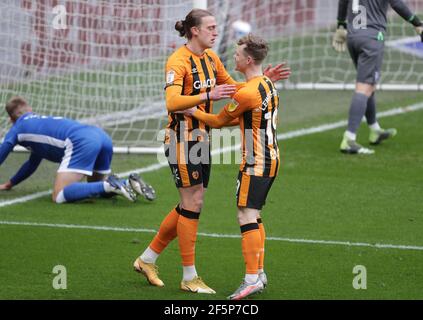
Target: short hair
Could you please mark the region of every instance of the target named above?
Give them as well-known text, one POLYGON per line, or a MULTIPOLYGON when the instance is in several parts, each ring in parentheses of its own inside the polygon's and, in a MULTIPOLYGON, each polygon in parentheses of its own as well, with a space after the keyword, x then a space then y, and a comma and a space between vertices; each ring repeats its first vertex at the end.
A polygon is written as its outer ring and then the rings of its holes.
POLYGON ((10 117, 13 118, 20 107, 29 105, 28 104, 27 101, 21 97, 17 96, 14 96, 7 102, 5 108, 10 117))
POLYGON ((214 16, 213 14, 206 10, 200 9, 192 9, 185 18, 185 20, 181 20, 176 22, 175 27, 181 37, 186 37, 188 40, 192 38, 191 28, 200 26, 202 22, 202 18, 205 17, 210 16, 214 16))
POLYGON ((247 35, 238 40, 237 44, 240 46, 245 44, 246 45, 244 49, 244 50, 247 54, 253 58, 256 63, 257 64, 261 63, 266 57, 268 53, 269 47, 266 41, 263 39, 250 33, 250 34, 247 35))

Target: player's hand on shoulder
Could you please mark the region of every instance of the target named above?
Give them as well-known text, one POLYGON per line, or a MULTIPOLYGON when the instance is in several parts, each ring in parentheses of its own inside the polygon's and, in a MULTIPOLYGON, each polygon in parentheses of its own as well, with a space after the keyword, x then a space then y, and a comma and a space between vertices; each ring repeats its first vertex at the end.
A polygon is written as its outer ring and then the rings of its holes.
POLYGON ((236 85, 222 84, 224 85, 219 85, 214 87, 209 93, 209 96, 210 100, 218 100, 230 98, 236 91, 236 85))
POLYGON ((347 31, 344 26, 342 26, 342 25, 338 27, 333 37, 332 45, 334 49, 338 52, 345 52, 346 50, 347 31))

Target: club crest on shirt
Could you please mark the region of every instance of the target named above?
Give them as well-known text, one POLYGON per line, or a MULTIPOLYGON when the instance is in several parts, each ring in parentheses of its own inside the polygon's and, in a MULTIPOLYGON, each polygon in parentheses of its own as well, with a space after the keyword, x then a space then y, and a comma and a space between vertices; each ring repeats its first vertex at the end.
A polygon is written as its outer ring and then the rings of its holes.
POLYGON ((212 68, 214 72, 218 72, 217 71, 214 61, 211 60, 210 63, 212 68))
POLYGON ((174 81, 175 75, 175 71, 171 70, 169 71, 168 72, 166 78, 166 83, 168 84, 172 84, 174 81))
POLYGON ((231 112, 235 111, 239 105, 239 103, 234 99, 232 99, 232 100, 228 107, 228 111, 231 112))
POLYGON ((193 179, 197 180, 199 177, 199 172, 197 171, 193 171, 192 174, 193 179))

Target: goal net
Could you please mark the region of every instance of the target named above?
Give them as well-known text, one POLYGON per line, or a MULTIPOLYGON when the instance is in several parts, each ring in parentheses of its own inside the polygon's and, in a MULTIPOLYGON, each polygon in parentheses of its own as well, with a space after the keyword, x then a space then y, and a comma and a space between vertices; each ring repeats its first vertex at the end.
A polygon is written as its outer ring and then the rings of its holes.
MULTIPOLYGON (((228 70, 233 70, 232 48, 235 41, 234 37, 235 33, 231 25, 238 20, 244 21, 249 23, 253 32, 263 37, 270 42, 270 52, 267 61, 271 63, 287 61, 293 72, 289 82, 285 86, 289 88, 318 89, 338 89, 353 88, 355 80, 355 72, 348 53, 336 53, 331 46, 333 34, 336 28, 338 0, 274 0, 270 1, 250 0, 229 2, 216 0, 209 2, 219 3, 217 13, 220 22, 225 24, 226 34, 221 35, 220 55, 227 58, 228 70)), ((390 8, 388 18, 389 20, 381 84, 382 89, 403 90, 423 90, 423 45, 420 37, 416 34, 413 26, 404 20, 390 8)), ((404 0, 413 12, 423 13, 423 0, 404 0)))
MULTIPOLYGON (((166 114, 164 103, 164 64, 170 53, 183 42, 174 29, 175 21, 184 17, 192 8, 192 0, 88 0, 61 1, 57 0, 2 0, 0 4, 0 98, 2 107, 11 96, 18 95, 25 97, 37 113, 67 117, 104 128, 112 137, 115 146, 141 147, 143 151, 155 150, 160 143, 157 138, 157 132, 165 126, 166 114)), ((0 114, 0 140, 10 127, 3 108, 0 114)))
MULTIPOLYGON (((184 43, 174 29, 175 21, 183 19, 193 6, 192 0, 17 0, 2 0, 0 4, 0 99, 2 106, 12 95, 20 95, 26 98, 37 113, 59 115, 102 127, 110 134, 116 146, 142 151, 155 151, 161 143, 158 133, 165 125, 167 120, 164 102, 164 67, 166 59, 176 47, 184 43)), ((351 87, 354 82, 355 73, 348 54, 337 54, 330 46, 336 22, 337 0, 246 0, 242 1, 208 0, 208 9, 216 15, 219 27, 219 42, 215 49, 220 55, 234 77, 241 79, 233 70, 233 53, 236 36, 232 24, 238 20, 249 22, 253 32, 262 36, 270 42, 270 53, 266 62, 274 64, 286 60, 293 71, 290 81, 283 84, 287 88, 342 89, 351 87)), ((389 34, 387 38, 381 89, 422 90, 423 64, 423 48, 411 25, 400 18, 391 10, 389 15, 390 23, 389 34)), ((0 141, 10 126, 5 112, 0 111, 0 141)), ((407 5, 416 12, 423 12, 423 0, 406 0, 407 5)))

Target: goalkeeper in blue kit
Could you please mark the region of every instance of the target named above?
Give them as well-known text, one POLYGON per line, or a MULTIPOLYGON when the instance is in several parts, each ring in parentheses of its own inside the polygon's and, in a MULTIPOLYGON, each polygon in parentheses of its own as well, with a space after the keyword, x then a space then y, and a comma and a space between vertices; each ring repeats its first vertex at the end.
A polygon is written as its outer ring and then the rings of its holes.
POLYGON ((338 26, 333 38, 333 48, 339 52, 345 52, 347 47, 357 72, 355 92, 350 105, 347 129, 344 134, 340 147, 341 152, 349 154, 373 154, 374 150, 362 146, 356 142, 356 134, 364 115, 370 130, 369 141, 371 145, 378 145, 384 140, 396 135, 397 129, 381 129, 376 117, 376 107, 375 92, 376 86, 381 76, 381 71, 384 49, 384 43, 387 27, 387 11, 390 5, 397 14, 414 26, 417 33, 423 38, 423 29, 422 22, 408 7, 402 0, 339 0, 338 13, 338 26))
POLYGON ((138 193, 152 201, 155 197, 154 189, 148 185, 136 174, 131 174, 127 180, 121 180, 110 174, 113 151, 112 139, 100 128, 79 123, 73 120, 60 117, 42 116, 33 112, 31 107, 22 97, 14 97, 6 103, 6 110, 13 125, 6 135, 4 140, 0 147, 0 166, 17 144, 21 145, 30 151, 30 157, 10 180, 0 185, 0 190, 9 190, 29 177, 34 173, 43 159, 58 163, 60 163, 53 189, 52 200, 57 203, 71 202, 94 197, 107 197, 114 194, 119 194, 131 201, 135 201, 138 193), (87 176, 87 183, 81 181, 87 176))

